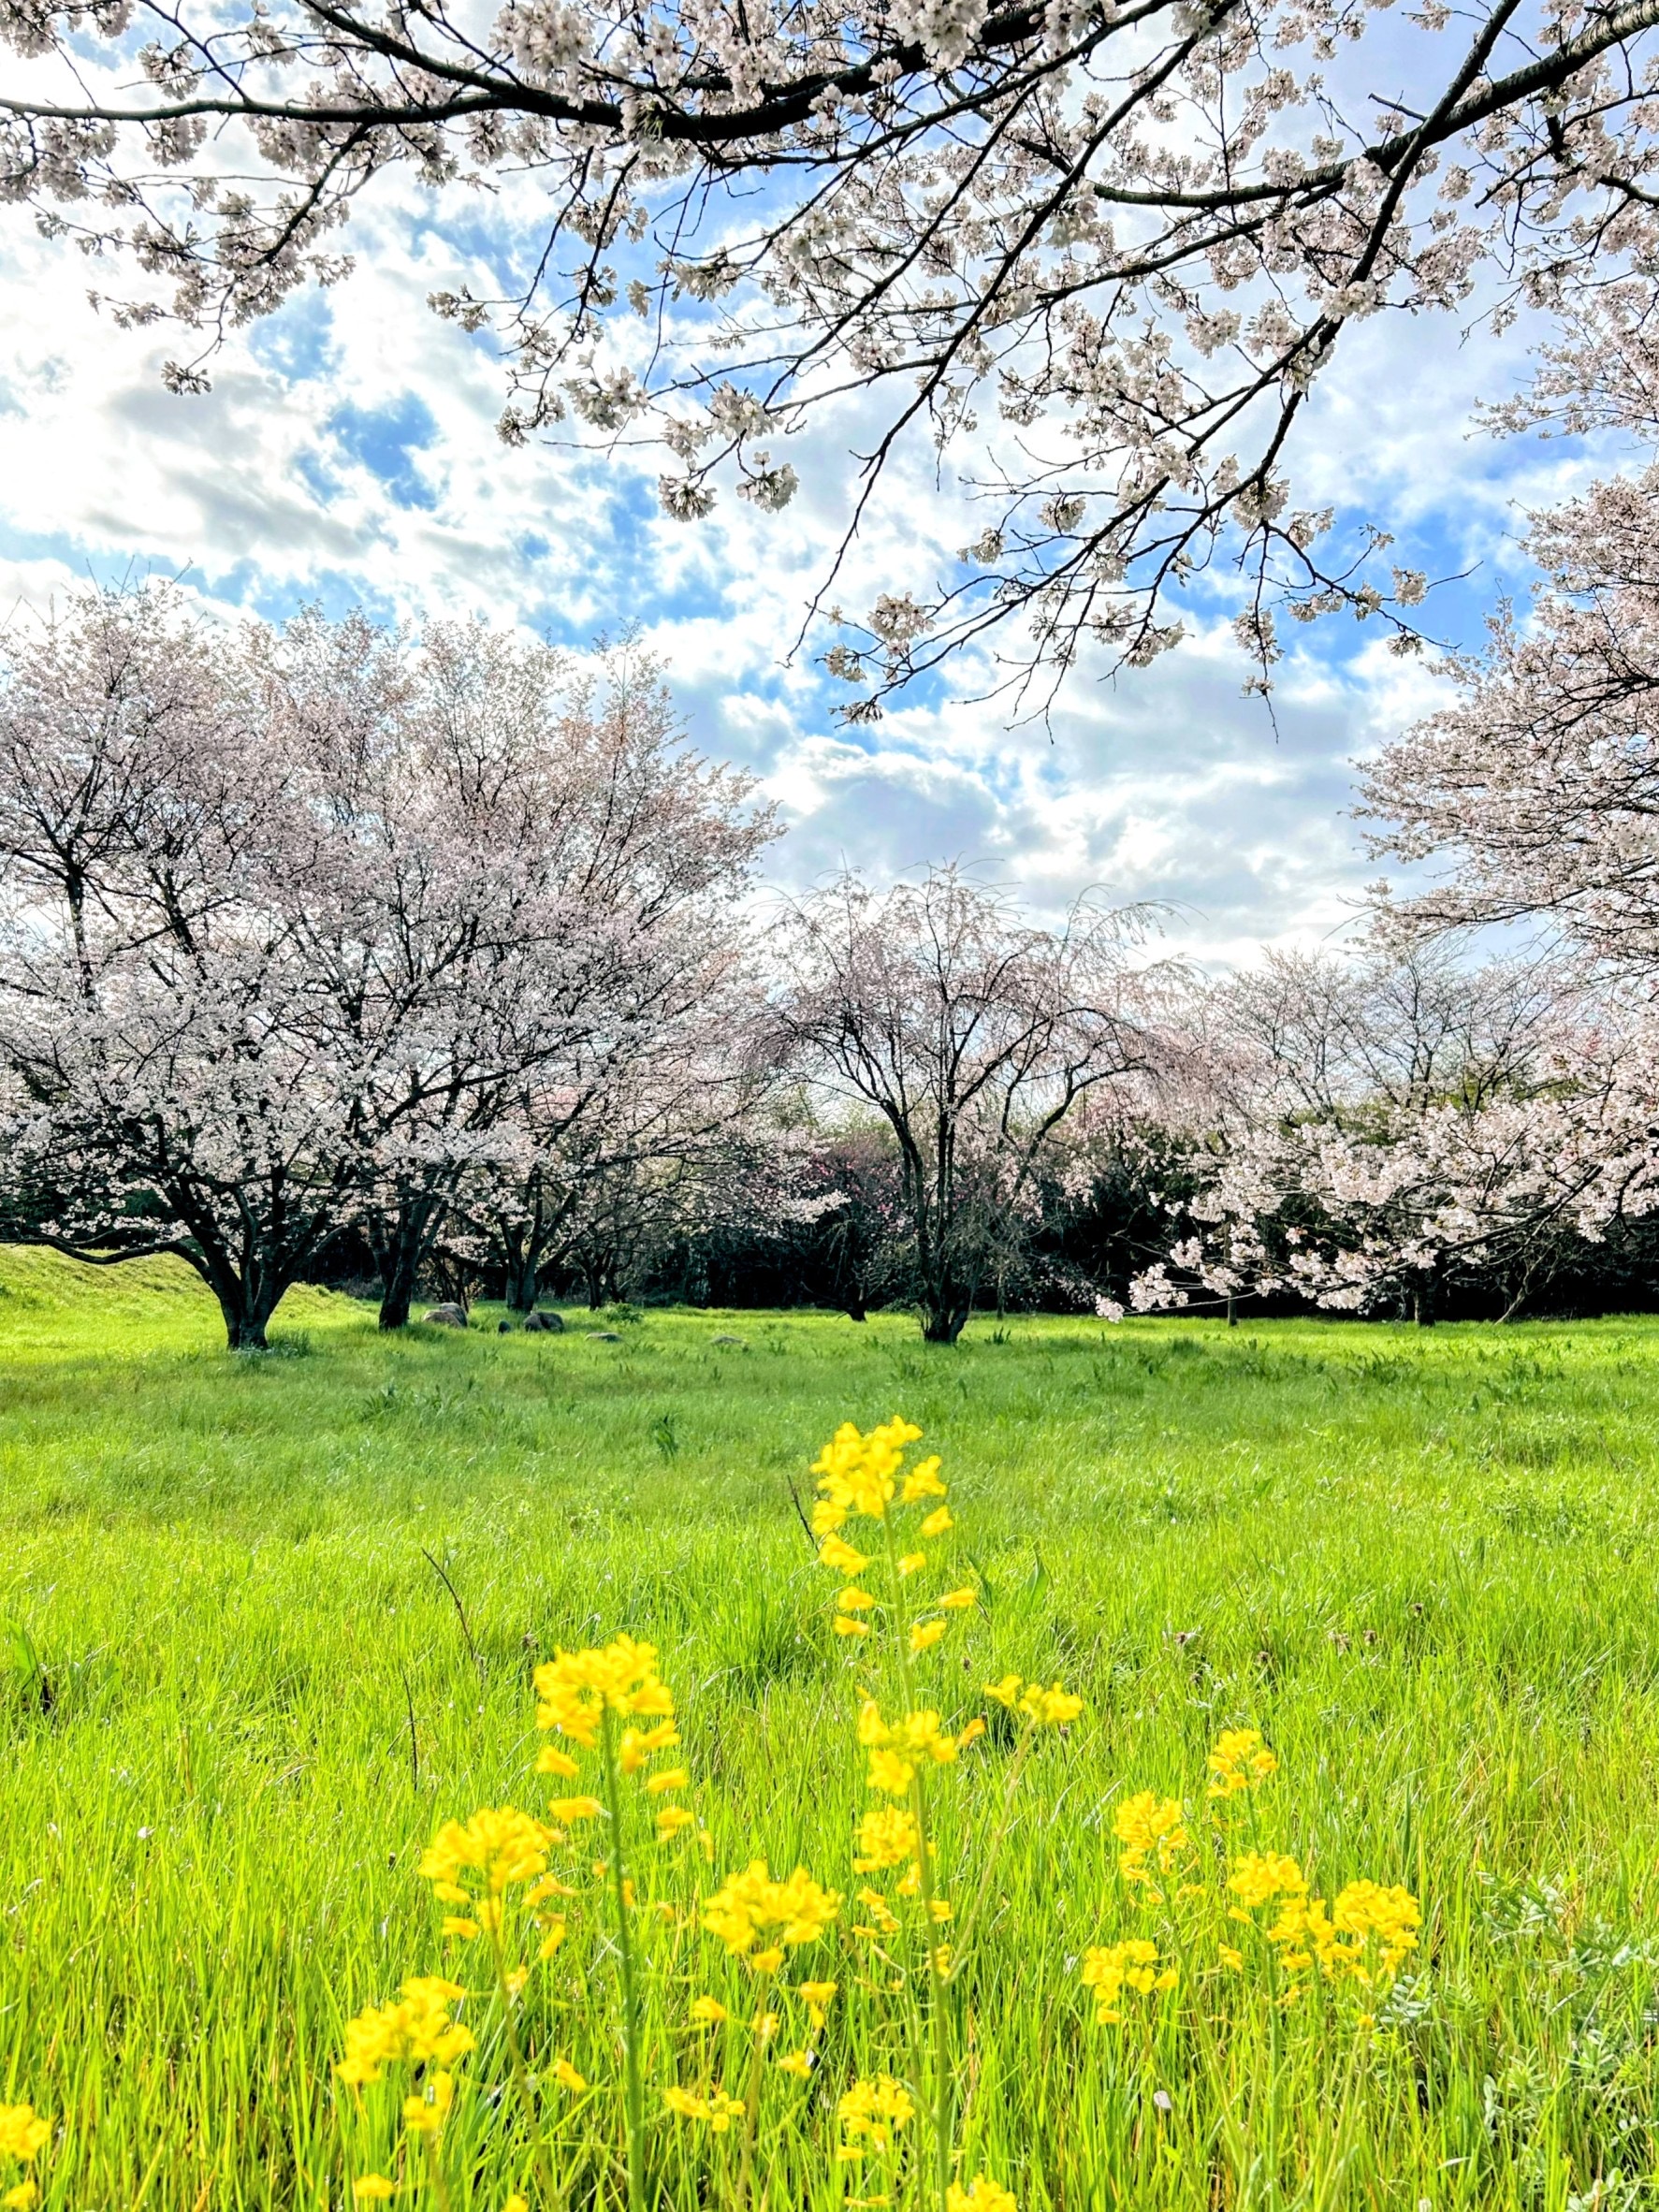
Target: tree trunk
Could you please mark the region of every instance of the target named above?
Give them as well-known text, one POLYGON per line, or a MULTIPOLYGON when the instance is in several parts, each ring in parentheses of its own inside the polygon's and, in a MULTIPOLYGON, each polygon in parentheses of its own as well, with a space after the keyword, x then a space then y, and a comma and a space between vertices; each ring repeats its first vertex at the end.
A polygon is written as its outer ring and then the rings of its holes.
POLYGON ((509 1252, 505 1280, 505 1302, 510 1311, 526 1316, 534 1309, 539 1289, 539 1265, 535 1259, 522 1253, 509 1252))
POLYGON ((1417 1278, 1413 1287, 1413 1317, 1418 1327, 1430 1327, 1436 1324, 1436 1287, 1434 1277, 1431 1274, 1417 1278))
POLYGON ((1230 1329, 1238 1326, 1234 1295, 1229 1292, 1226 1302, 1226 1315, 1227 1326, 1230 1329))
POLYGON ((381 1331, 396 1331, 407 1325, 418 1286, 421 1269, 444 1215, 444 1199, 436 1192, 425 1192, 403 1199, 390 1215, 371 1224, 370 1238, 381 1276, 384 1290, 377 1321, 381 1331))
POLYGON ((928 1286, 923 1296, 923 1333, 926 1342, 952 1345, 957 1341, 971 1313, 974 1293, 948 1276, 943 1282, 928 1286))
POLYGON ((416 1251, 400 1244, 396 1250, 387 1254, 382 1262, 383 1295, 378 1313, 378 1328, 388 1332, 403 1328, 408 1324, 416 1288, 416 1251))
POLYGON ((245 1276, 214 1281, 212 1286, 219 1302, 226 1332, 227 1348, 233 1352, 262 1351, 268 1348, 267 1326, 287 1287, 286 1283, 273 1288, 261 1273, 251 1279, 245 1276))

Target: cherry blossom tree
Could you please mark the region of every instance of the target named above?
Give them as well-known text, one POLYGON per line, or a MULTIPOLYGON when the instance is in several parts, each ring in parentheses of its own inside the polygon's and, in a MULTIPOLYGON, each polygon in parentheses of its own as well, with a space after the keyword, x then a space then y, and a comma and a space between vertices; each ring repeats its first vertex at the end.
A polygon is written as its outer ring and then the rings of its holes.
POLYGON ((17 1088, 7 1138, 16 1158, 37 1162, 65 1194, 68 1212, 36 1230, 45 1241, 95 1261, 166 1250, 186 1259, 216 1293, 233 1348, 262 1346, 269 1315, 334 1227, 363 1170, 365 1134, 357 1110, 366 1070, 320 1011, 294 939, 295 902, 318 883, 320 839, 292 761, 269 737, 260 683, 238 644, 187 619, 176 594, 151 590, 131 596, 88 595, 53 621, 13 636, 0 692, 0 1051, 17 1088))
MULTIPOLYGON (((690 1028, 714 1019, 745 944, 739 897, 756 855, 775 831, 769 809, 751 806, 749 781, 691 752, 659 668, 628 644, 584 674, 559 654, 475 625, 432 627, 408 669, 409 708, 383 759, 348 752, 349 789, 333 796, 335 815, 355 847, 373 853, 371 927, 338 968, 342 1011, 386 1004, 402 1026, 407 1050, 377 1061, 390 1078, 374 1103, 379 1176, 366 1223, 386 1283, 382 1325, 402 1324, 429 1251, 463 1177, 517 1175, 537 1188, 521 1219, 550 1233, 544 1184, 546 1155, 599 1120, 618 1127, 622 1094, 657 1087, 656 1124, 669 1127, 690 1028), (358 988, 366 960, 375 981, 366 999, 358 988)), ((534 1254, 524 1252, 509 1287, 533 1282, 534 1254)), ((328 669, 317 694, 326 714, 337 680, 328 669)), ((348 640, 327 632, 325 655, 348 640)))
POLYGON ((358 618, 221 631, 189 617, 177 592, 84 597, 60 618, 18 633, 0 687, 0 1055, 20 1093, 9 1133, 19 1158, 45 1162, 73 1202, 40 1233, 86 1258, 175 1250, 210 1281, 235 1347, 259 1346, 275 1303, 344 1222, 362 1224, 384 1269, 383 1324, 398 1326, 460 1176, 513 1148, 502 1130, 574 1061, 639 1067, 662 1023, 686 1019, 689 978, 712 972, 699 922, 723 910, 771 828, 740 779, 682 753, 659 677, 626 650, 598 682, 580 680, 557 657, 477 630, 433 629, 419 648, 358 618))
POLYGON ((1594 962, 1650 978, 1659 963, 1659 465, 1603 483, 1556 510, 1534 517, 1527 544, 1544 576, 1526 619, 1506 605, 1492 619, 1485 649, 1449 662, 1457 695, 1442 709, 1393 741, 1363 774, 1365 811, 1390 825, 1373 839, 1378 850, 1413 863, 1440 862, 1441 880, 1391 909, 1394 925, 1419 931, 1542 921, 1594 962))
POLYGON ((1243 632, 1267 677, 1276 601, 1300 617, 1340 608, 1394 624, 1404 645, 1424 578, 1377 576, 1294 491, 1295 431, 1351 325, 1385 310, 1422 316, 1464 307, 1483 271, 1500 324, 1521 304, 1590 316, 1611 284, 1646 299, 1659 258, 1652 0, 1486 0, 1459 13, 1428 0, 1396 22, 1382 0, 880 0, 744 1, 507 0, 492 17, 339 0, 4 0, 0 30, 23 60, 0 104, 0 190, 88 255, 112 313, 130 323, 173 316, 193 339, 167 371, 175 389, 199 388, 213 342, 311 284, 345 281, 349 212, 400 168, 441 200, 509 190, 542 234, 510 273, 432 299, 439 313, 500 337, 511 390, 501 432, 519 444, 574 415, 598 439, 656 437, 668 513, 696 518, 725 482, 764 510, 791 499, 804 423, 853 399, 868 433, 844 517, 850 531, 908 437, 960 448, 986 505, 982 527, 951 575, 896 577, 830 656, 867 714, 886 686, 1021 617, 1020 658, 1055 669, 1089 640, 1135 663, 1175 641, 1183 587, 1207 564, 1236 561, 1244 579, 1243 632))
POLYGON ((1650 1028, 1639 1008, 1587 999, 1571 967, 1555 957, 1464 966, 1443 944, 1351 961, 1277 955, 1212 992, 1202 1015, 1209 1089, 1196 1105, 1187 1165, 1196 1186, 1181 1196, 1167 1256, 1136 1280, 1132 1302, 1142 1310, 1243 1297, 1292 1293, 1338 1311, 1404 1304, 1427 1324, 1448 1285, 1478 1277, 1506 1282, 1510 1311, 1535 1293, 1578 1244, 1603 1240, 1612 1223, 1646 1217, 1659 1206, 1650 1028))
POLYGON ((1122 1078, 1145 1059, 1148 984, 1126 957, 1138 920, 1081 903, 1057 934, 1030 925, 1005 896, 950 866, 880 895, 847 874, 791 909, 779 924, 777 1017, 784 1046, 826 1098, 860 1114, 880 1114, 896 1143, 910 1274, 928 1342, 955 1342, 988 1271, 1036 1207, 1036 1179, 1066 1116, 1091 1089, 1122 1078))

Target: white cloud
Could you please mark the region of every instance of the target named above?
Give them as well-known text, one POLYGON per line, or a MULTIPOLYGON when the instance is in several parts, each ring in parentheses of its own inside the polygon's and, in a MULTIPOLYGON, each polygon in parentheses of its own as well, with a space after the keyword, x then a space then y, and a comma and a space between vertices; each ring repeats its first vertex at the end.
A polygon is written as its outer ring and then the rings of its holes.
MULTIPOLYGON (((1346 925, 1370 866, 1351 819, 1349 762, 1426 705, 1431 679, 1362 632, 1295 638, 1272 720, 1240 691, 1244 668, 1222 628, 1210 627, 1150 670, 1106 681, 1085 665, 1042 724, 1008 729, 1004 705, 933 697, 850 734, 832 720, 837 691, 794 647, 809 595, 828 571, 851 477, 852 415, 788 444, 804 492, 779 517, 726 500, 702 527, 666 522, 647 496, 660 460, 638 451, 605 458, 550 445, 512 453, 494 435, 503 381, 487 347, 429 313, 428 292, 484 281, 475 258, 433 226, 414 182, 400 179, 358 220, 353 279, 226 349, 210 398, 180 400, 161 391, 157 364, 178 341, 120 332, 85 304, 86 265, 11 218, 0 229, 0 593, 37 601, 92 569, 105 577, 134 561, 193 568, 207 593, 278 613, 313 593, 408 616, 476 611, 577 638, 636 621, 668 663, 700 746, 753 768, 793 824, 772 865, 779 880, 796 884, 846 861, 880 875, 946 856, 972 859, 1050 910, 1088 888, 1171 903, 1171 937, 1203 958, 1238 957, 1257 939, 1310 941, 1346 925)), ((1479 588, 1514 572, 1510 502, 1550 496, 1585 463, 1567 449, 1492 445, 1464 437, 1471 401, 1510 372, 1485 339, 1451 345, 1451 326, 1379 319, 1359 330, 1300 433, 1300 497, 1364 502, 1396 517, 1410 546, 1487 563, 1479 588)), ((836 591, 850 608, 906 580, 926 585, 976 526, 968 498, 936 482, 934 457, 922 442, 897 458, 836 591)), ((963 694, 993 680, 983 659, 953 672, 963 694)))

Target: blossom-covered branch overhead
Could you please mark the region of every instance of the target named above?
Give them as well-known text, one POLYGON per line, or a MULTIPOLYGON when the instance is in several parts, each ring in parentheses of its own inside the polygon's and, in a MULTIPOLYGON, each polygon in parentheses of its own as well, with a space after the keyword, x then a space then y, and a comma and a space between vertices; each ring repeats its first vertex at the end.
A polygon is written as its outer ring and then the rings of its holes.
POLYGON ((1295 502, 1293 430, 1347 325, 1385 309, 1455 310, 1495 267, 1502 317, 1524 301, 1557 309, 1655 260, 1651 38, 1659 1, 1423 4, 1399 27, 1359 0, 1067 0, 999 8, 980 0, 509 0, 500 10, 257 0, 241 15, 148 0, 4 0, 0 30, 26 59, 0 99, 0 191, 123 274, 109 299, 129 322, 173 316, 195 336, 167 371, 179 390, 201 387, 214 342, 310 284, 342 280, 347 215, 387 168, 409 168, 442 199, 481 190, 534 201, 514 269, 432 298, 437 312, 502 342, 510 389, 501 434, 521 444, 573 418, 598 441, 656 441, 667 512, 694 520, 727 485, 764 511, 791 500, 810 415, 851 400, 868 449, 838 497, 850 543, 878 483, 912 437, 969 454, 986 522, 946 575, 902 576, 844 625, 828 659, 859 718, 916 672, 1005 624, 1011 662, 1056 672, 1087 643, 1139 663, 1175 642, 1186 585, 1217 560, 1243 570, 1241 633, 1269 681, 1275 609, 1378 617, 1408 648, 1426 578, 1371 560, 1384 537, 1343 543, 1329 514, 1295 502))

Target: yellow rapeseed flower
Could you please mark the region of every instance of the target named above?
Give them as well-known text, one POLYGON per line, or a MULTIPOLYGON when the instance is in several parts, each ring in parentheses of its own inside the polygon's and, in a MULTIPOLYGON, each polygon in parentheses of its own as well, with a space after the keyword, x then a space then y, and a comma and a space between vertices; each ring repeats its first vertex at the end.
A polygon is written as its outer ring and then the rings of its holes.
POLYGON ((842 1613, 856 1613, 872 1608, 877 1602, 871 1594, 857 1585, 851 1585, 842 1589, 837 1594, 835 1602, 837 1611, 842 1613))
POLYGON ((1016 1705, 1024 1679, 1016 1673, 1006 1674, 998 1682, 983 1684, 984 1694, 1011 1710, 1016 1705))
POLYGON ((864 1434, 851 1422, 842 1424, 812 1466, 822 1498, 814 1515, 814 1530, 821 1535, 833 1534, 850 1515, 882 1520, 896 1492, 896 1478, 906 1447, 923 1434, 920 1429, 897 1417, 864 1434))
POLYGON ((1175 1987, 1179 1974, 1173 1966, 1159 1966, 1157 1945, 1149 1940, 1136 1937, 1109 1946, 1091 1947, 1085 1951, 1080 1976, 1084 1986, 1093 1992, 1098 2024, 1115 2024, 1121 2021, 1125 1989, 1142 1996, 1168 1992, 1175 1987))
POLYGON ((823 1539, 818 1554, 820 1564, 837 1570, 849 1577, 856 1577, 870 1565, 870 1558, 832 1533, 823 1539))
POLYGON ((690 2016, 693 2023, 704 2026, 713 2026, 723 2022, 729 2017, 727 2008, 712 1996, 703 1995, 694 2000, 690 2010, 690 2016))
POLYGON ((1280 1896, 1304 1896, 1309 1885, 1297 1861, 1284 1854, 1250 1852, 1236 1859, 1226 1885, 1246 1908, 1255 1909, 1280 1896))
POLYGON ((678 1746, 681 1739, 677 1726, 671 1718, 644 1730, 630 1726, 623 1731, 618 1749, 618 1764, 623 1774, 633 1775, 641 1771, 651 1757, 662 1751, 678 1746))
POLYGON ((977 1591, 968 1587, 963 1587, 946 1594, 937 1600, 939 1607, 945 1610, 969 1609, 977 1604, 977 1591))
POLYGON ((778 2061, 779 2069, 805 2080, 812 2072, 813 2060, 810 2051, 803 2049, 782 2056, 778 2061))
POLYGON ((853 1617, 837 1613, 834 1618, 833 1624, 837 1633, 847 1637, 865 1637, 870 1633, 868 1624, 853 1617))
POLYGON ((946 2196, 946 2212, 1017 2212, 1016 2200, 1012 2192, 982 2173, 965 2189, 956 2184, 950 2184, 946 2196))
POLYGON ((577 2094, 585 2092, 589 2086, 587 2081, 568 2059, 561 2057, 555 2061, 551 2070, 553 2079, 568 2091, 577 2094))
POLYGON ((51 2123, 36 2114, 28 2103, 14 2104, 0 2103, 0 2155, 23 2163, 32 2162, 50 2139, 51 2123))
POLYGON ((1048 1688, 1035 1681, 1028 1684, 1019 1701, 1019 1710, 1038 1726, 1058 1726, 1067 1724, 1081 1715, 1084 1700, 1080 1697, 1064 1690, 1057 1681, 1048 1688))
POLYGON ((914 2113, 914 2103, 904 2086, 891 2076, 885 2075, 855 2082, 838 2100, 837 2114, 843 2129, 854 2147, 861 2148, 866 2144, 883 2151, 891 2147, 894 2132, 908 2124, 914 2113))
POLYGON ((403 2105, 403 2120, 408 2132, 418 2135, 435 2136, 443 2130, 455 2099, 453 2075, 446 2071, 437 2071, 427 2077, 420 2090, 406 2097, 403 2105))
POLYGON ((898 1572, 901 1578, 908 1577, 925 1568, 927 1557, 925 1551, 916 1550, 900 1555, 897 1563, 898 1572))
POLYGON ((1421 1921, 1420 1908, 1416 1898, 1400 1885, 1385 1888, 1364 1879, 1348 1885, 1335 1898, 1331 1915, 1337 1934, 1359 1938, 1361 1944, 1375 1942, 1382 1970, 1391 1976, 1408 1953, 1417 1947, 1421 1921))
POLYGON ((886 1807, 866 1812, 859 1823, 858 1854, 852 1860, 853 1870, 861 1873, 878 1870, 915 1859, 920 1848, 919 1829, 913 1813, 899 1807, 886 1807))
POLYGON ((917 1760, 939 1764, 953 1763, 959 1749, 957 1739, 942 1729, 939 1713, 931 1709, 917 1709, 892 1724, 885 1723, 874 1699, 866 1699, 861 1707, 858 1723, 858 1740, 866 1750, 893 1749, 917 1760))
POLYGON ((918 1655, 938 1644, 947 1633, 948 1623, 940 1620, 915 1623, 911 1627, 909 1641, 911 1655, 918 1655))
POLYGON ((939 1476, 940 1462, 939 1455, 931 1455, 913 1465, 905 1477, 901 1494, 901 1503, 910 1504, 930 1497, 944 1498, 948 1489, 939 1476))
POLYGON ((466 1994, 460 1986, 437 1976, 412 1977, 402 1984, 400 2000, 366 2009, 345 2029, 345 2057, 336 2069, 337 2076, 354 2088, 380 2080, 387 2063, 405 2061, 447 2067, 475 2045, 471 2030, 451 2018, 451 2010, 466 1994))
POLYGON ((1119 1858, 1120 1872, 1128 1884, 1144 1886, 1152 1902, 1162 1902, 1162 1893, 1156 1884, 1148 1862, 1155 1857, 1158 1870, 1168 1874, 1179 1853, 1190 1844, 1181 1802, 1171 1797, 1159 1798, 1152 1791, 1143 1791, 1126 1800, 1113 1816, 1113 1833, 1126 1847, 1119 1858))
POLYGON ((834 1979, 803 1983, 799 1986, 798 1994, 807 2006, 810 2017, 815 2028, 822 2029, 825 2024, 827 2008, 837 1992, 838 1985, 834 1979))
POLYGON ((555 1819, 568 1826, 604 1817, 606 1809, 602 1799, 595 1796, 589 1794, 549 1800, 549 1809, 555 1819))
POLYGON ((544 1731, 556 1731, 589 1750, 596 1744, 603 1713, 650 1719, 671 1719, 675 1710, 672 1695, 658 1677, 656 1647, 623 1635, 604 1647, 571 1652, 559 1649, 553 1660, 536 1666, 533 1678, 538 1702, 535 1722, 544 1731))
POLYGON ((1277 1769, 1277 1756, 1265 1746, 1259 1730, 1225 1730, 1208 1756, 1209 1781, 1207 1794, 1211 1798, 1225 1798, 1247 1790, 1272 1776, 1277 1769))
POLYGON ((742 2099, 728 2096, 722 2091, 716 2090, 706 2097, 692 2094, 672 2085, 663 2090, 663 2100, 668 2110, 678 2117, 703 2121, 717 2134, 729 2132, 734 2117, 741 2117, 746 2109, 742 2099))
POLYGON ((511 1885, 535 1882, 546 1873, 552 1839, 545 1825, 512 1806, 476 1811, 466 1822, 445 1821, 423 1854, 418 1870, 445 1901, 471 1900, 471 1883, 479 1882, 490 1896, 498 1898, 511 1885))
POLYGON ((924 1538, 931 1540, 944 1535, 954 1525, 949 1506, 941 1505, 921 1522, 919 1532, 924 1538))
POLYGON ((753 1949, 763 1930, 776 1929, 778 1943, 792 1948, 814 1941, 839 1916, 840 1894, 824 1890, 801 1868, 783 1882, 772 1879, 764 1859, 755 1859, 742 1873, 730 1876, 714 1897, 706 1900, 702 1909, 703 1925, 724 1943, 734 1955, 746 1956, 753 1949))
POLYGON ((386 2201, 396 2194, 396 2184, 388 2177, 377 2172, 371 2172, 360 2176, 353 2182, 353 2196, 359 2201, 386 2201))

